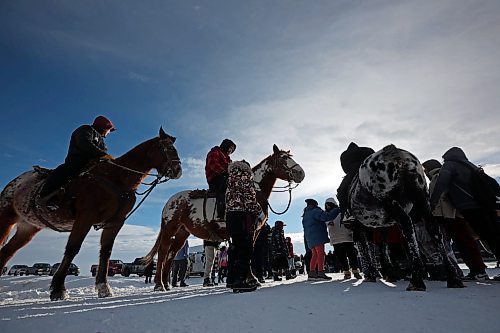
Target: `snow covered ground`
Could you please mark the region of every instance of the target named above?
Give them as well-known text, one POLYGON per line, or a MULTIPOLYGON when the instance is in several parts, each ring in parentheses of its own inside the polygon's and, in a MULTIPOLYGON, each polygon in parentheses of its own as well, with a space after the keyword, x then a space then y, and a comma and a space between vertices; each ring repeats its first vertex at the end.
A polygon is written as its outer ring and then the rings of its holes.
MULTIPOLYGON (((394 285, 382 283, 362 283, 356 280, 342 281, 342 274, 330 274, 334 281, 322 282, 307 282, 305 276, 300 276, 296 279, 282 282, 268 282, 254 293, 234 294, 223 286, 203 288, 201 278, 190 278, 187 282, 191 286, 161 293, 153 292, 152 285, 145 285, 143 278, 118 276, 108 279, 116 296, 99 300, 94 290, 94 278, 87 276, 69 276, 66 283, 71 299, 67 301, 50 302, 48 288, 51 277, 17 277, 1 276, 0 281, 0 332, 139 332, 239 332, 372 332, 482 332, 500 332, 500 282, 468 282, 465 289, 447 289, 444 282, 427 281, 428 292, 406 292, 407 281, 400 281, 394 285)), ((488 274, 500 274, 500 269, 493 268, 495 264, 489 264, 488 274)))

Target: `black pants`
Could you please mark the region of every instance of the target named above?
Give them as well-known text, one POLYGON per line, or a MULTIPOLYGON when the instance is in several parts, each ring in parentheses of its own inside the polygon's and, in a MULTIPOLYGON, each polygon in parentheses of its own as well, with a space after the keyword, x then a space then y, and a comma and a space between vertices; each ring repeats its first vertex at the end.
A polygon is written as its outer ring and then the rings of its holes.
POLYGON ((267 257, 268 251, 267 244, 262 242, 257 241, 255 244, 253 251, 252 260, 252 267, 254 272, 258 279, 259 278, 264 278, 266 273, 266 269, 267 257))
POLYGON ((179 282, 184 282, 186 274, 188 260, 186 259, 183 259, 179 260, 173 260, 172 275, 172 284, 175 285, 179 282))
POLYGON ((243 281, 249 276, 253 246, 252 234, 250 229, 253 224, 254 217, 250 213, 244 212, 236 212, 228 211, 226 218, 226 224, 229 235, 231 238, 231 243, 228 256, 229 264, 229 279, 234 282, 243 281))
POLYGON ((225 211, 226 207, 225 202, 225 195, 227 187, 227 177, 221 174, 216 176, 209 184, 209 190, 216 193, 216 210, 218 219, 224 219, 225 211))
POLYGON ((334 247, 336 255, 341 265, 342 271, 348 271, 351 267, 353 270, 359 268, 358 264, 357 253, 353 242, 345 242, 343 243, 335 244, 334 247))
POLYGON ((40 193, 40 197, 44 197, 48 195, 62 187, 70 178, 77 176, 79 172, 83 169, 86 163, 65 163, 60 165, 50 173, 40 193))
POLYGON ((477 233, 481 240, 485 241, 489 246, 494 254, 497 260, 500 260, 500 223, 493 218, 492 214, 488 214, 487 210, 481 209, 472 209, 470 210, 464 210, 460 211, 474 231, 477 233))

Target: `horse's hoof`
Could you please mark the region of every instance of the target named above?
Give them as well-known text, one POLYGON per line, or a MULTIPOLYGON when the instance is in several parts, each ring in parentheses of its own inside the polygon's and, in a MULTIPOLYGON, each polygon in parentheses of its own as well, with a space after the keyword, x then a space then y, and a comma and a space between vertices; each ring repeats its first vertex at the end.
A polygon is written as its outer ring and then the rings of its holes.
POLYGON ((63 290, 59 291, 52 291, 50 294, 50 300, 53 301, 61 300, 65 300, 69 299, 69 296, 66 290, 63 290))
POLYGON ((451 281, 447 281, 447 288, 463 288, 467 287, 461 282, 463 281, 457 280, 453 280, 451 281))
POLYGON ((423 286, 416 286, 412 284, 409 284, 407 288, 406 287, 406 291, 426 291, 426 289, 425 285, 423 286))
POLYGON ((113 295, 113 294, 108 284, 106 283, 100 283, 96 285, 97 293, 98 291, 98 296, 99 298, 112 297, 113 295))
POLYGON ((157 284, 156 286, 155 284, 154 291, 161 292, 166 291, 163 285, 161 284, 157 284))

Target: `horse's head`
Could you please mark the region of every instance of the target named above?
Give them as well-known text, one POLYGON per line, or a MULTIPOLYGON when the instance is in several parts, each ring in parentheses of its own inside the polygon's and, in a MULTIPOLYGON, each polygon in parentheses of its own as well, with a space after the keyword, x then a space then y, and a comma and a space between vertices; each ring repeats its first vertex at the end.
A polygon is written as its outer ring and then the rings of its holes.
POLYGON ((153 145, 153 148, 148 153, 148 155, 154 168, 158 171, 159 175, 167 177, 171 179, 177 179, 181 177, 182 173, 181 162, 174 144, 176 138, 165 133, 161 126, 157 140, 157 144, 153 145))
POLYGON ((279 149, 276 145, 273 145, 273 153, 270 157, 269 161, 273 172, 277 178, 287 181, 292 182, 299 183, 305 178, 305 173, 301 166, 293 160, 292 155, 287 151, 283 151, 279 149))

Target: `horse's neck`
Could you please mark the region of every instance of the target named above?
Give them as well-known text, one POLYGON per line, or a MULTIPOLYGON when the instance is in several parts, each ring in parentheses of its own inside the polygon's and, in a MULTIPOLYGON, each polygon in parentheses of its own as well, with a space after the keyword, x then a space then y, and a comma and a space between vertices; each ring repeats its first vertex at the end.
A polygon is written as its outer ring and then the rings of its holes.
POLYGON ((119 166, 114 166, 108 174, 107 174, 109 178, 113 179, 115 183, 120 184, 121 187, 133 190, 137 189, 152 168, 149 164, 149 160, 147 157, 147 149, 146 145, 149 141, 141 144, 113 161, 113 162, 119 166))
POLYGON ((262 193, 260 194, 267 199, 270 197, 272 190, 277 178, 272 171, 271 165, 270 167, 266 159, 254 168, 254 181, 258 186, 257 190, 262 193))

